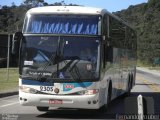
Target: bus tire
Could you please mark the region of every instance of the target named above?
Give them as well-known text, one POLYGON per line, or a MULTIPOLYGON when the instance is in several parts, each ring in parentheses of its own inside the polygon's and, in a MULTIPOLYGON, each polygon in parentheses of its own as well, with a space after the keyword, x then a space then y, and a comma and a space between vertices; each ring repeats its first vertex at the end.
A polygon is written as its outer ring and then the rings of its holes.
POLYGON ((128 80, 128 86, 126 94, 126 96, 130 96, 131 91, 132 87, 132 78, 133 80, 132 75, 129 75, 128 80))
POLYGON ((112 93, 112 83, 110 81, 108 92, 107 103, 108 105, 111 101, 112 93))
POLYGON ((106 112, 106 111, 108 108, 109 104, 111 100, 112 90, 112 83, 110 81, 109 85, 107 99, 107 103, 102 106, 98 111, 101 112, 106 112))
POLYGON ((49 107, 43 107, 37 106, 37 110, 42 111, 48 111, 49 107))

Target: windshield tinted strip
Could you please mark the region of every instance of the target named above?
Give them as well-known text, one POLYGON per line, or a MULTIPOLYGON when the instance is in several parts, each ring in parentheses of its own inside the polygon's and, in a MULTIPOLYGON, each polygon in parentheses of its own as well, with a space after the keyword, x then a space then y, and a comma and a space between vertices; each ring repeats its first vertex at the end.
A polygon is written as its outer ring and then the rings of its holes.
POLYGON ((23 79, 22 82, 23 85, 30 85, 43 86, 54 86, 54 83, 44 82, 37 81, 33 80, 27 80, 23 79))

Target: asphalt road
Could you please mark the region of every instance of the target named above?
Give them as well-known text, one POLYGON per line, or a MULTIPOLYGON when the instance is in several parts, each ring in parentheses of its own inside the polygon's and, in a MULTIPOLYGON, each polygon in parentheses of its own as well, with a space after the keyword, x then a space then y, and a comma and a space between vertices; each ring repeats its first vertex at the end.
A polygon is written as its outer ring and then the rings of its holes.
MULTIPOLYGON (((125 113, 124 108, 124 101, 126 97, 124 96, 119 97, 113 101, 112 102, 106 112, 102 113, 96 111, 90 110, 83 110, 69 109, 65 109, 51 108, 49 112, 39 112, 35 107, 25 106, 21 106, 18 101, 18 95, 14 95, 16 96, 12 96, 3 98, 0 99, 0 119, 5 120, 7 120, 4 118, 8 118, 8 117, 15 120, 26 120, 30 119, 34 120, 39 119, 37 120, 63 119, 88 119, 86 120, 93 119, 109 119, 115 117, 119 114, 123 114, 125 113)), ((159 103, 160 97, 160 77, 140 71, 137 72, 136 82, 136 86, 133 88, 130 96, 132 97, 135 96, 135 97, 139 95, 153 97, 154 101, 154 108, 155 114, 156 114, 160 113, 160 101, 159 103)))

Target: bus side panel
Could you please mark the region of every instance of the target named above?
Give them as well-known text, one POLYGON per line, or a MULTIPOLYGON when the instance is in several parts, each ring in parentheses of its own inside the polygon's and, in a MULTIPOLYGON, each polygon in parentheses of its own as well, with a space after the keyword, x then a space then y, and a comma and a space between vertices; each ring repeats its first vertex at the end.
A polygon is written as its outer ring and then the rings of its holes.
POLYGON ((113 83, 112 84, 112 98, 110 99, 114 99, 119 96, 123 94, 128 91, 128 83, 129 81, 128 76, 131 74, 133 74, 133 86, 135 83, 135 68, 136 64, 135 53, 133 51, 124 49, 117 48, 113 48, 113 62, 106 62, 106 66, 105 68, 101 67, 101 81, 100 86, 101 90, 100 95, 100 100, 101 98, 104 102, 101 104, 106 104, 107 102, 108 90, 109 86, 109 82, 113 83))

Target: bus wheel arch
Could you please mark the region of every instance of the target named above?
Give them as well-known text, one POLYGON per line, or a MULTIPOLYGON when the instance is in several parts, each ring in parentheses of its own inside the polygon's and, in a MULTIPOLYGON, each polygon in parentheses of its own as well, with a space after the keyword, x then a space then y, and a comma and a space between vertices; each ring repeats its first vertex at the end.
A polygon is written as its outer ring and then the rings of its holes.
MULTIPOLYGON (((112 82, 110 78, 108 81, 109 82, 108 87, 106 90, 107 94, 106 92, 107 96, 107 100, 105 104, 104 102, 104 104, 100 109, 99 107, 98 112, 106 112, 107 108, 108 110, 109 102, 111 101, 112 91, 112 82)), ((105 97, 105 99, 106 99, 106 98, 105 97)))
POLYGON ((133 82, 134 80, 133 73, 131 73, 130 80, 131 84, 130 82, 131 86, 131 90, 133 87, 133 82))
POLYGON ((128 82, 127 87, 126 96, 129 96, 132 88, 133 79, 132 75, 133 77, 132 73, 128 75, 128 82))
POLYGON ((133 82, 134 78, 132 72, 130 75, 129 81, 130 79, 130 88, 131 90, 133 86, 133 82))
POLYGON ((48 111, 49 107, 45 107, 37 106, 37 110, 40 111, 48 111))

